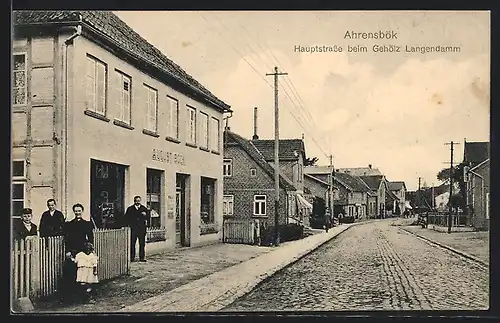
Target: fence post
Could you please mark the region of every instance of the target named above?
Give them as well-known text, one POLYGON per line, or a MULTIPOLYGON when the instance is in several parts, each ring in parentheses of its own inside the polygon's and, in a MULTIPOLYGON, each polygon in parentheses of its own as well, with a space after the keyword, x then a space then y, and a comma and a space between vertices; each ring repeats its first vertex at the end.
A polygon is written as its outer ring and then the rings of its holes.
POLYGON ((32 267, 31 276, 32 281, 31 284, 31 289, 30 296, 37 297, 40 292, 40 251, 39 253, 40 245, 40 239, 37 235, 37 237, 27 238, 30 244, 31 256, 31 269, 32 267))

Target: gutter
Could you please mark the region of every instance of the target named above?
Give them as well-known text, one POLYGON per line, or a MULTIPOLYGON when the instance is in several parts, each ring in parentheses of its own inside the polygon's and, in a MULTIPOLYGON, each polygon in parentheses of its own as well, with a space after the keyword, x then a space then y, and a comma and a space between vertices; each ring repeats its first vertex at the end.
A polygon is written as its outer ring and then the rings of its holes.
POLYGON ((64 103, 64 109, 63 107, 64 115, 64 149, 64 171, 63 175, 64 181, 64 190, 65 212, 67 218, 69 209, 68 200, 68 136, 69 131, 68 122, 69 101, 68 98, 69 89, 68 82, 68 46, 73 43, 73 40, 77 37, 82 35, 82 24, 83 18, 80 14, 78 24, 75 28, 75 32, 71 35, 64 41, 63 60, 63 73, 64 79, 63 83, 64 103))

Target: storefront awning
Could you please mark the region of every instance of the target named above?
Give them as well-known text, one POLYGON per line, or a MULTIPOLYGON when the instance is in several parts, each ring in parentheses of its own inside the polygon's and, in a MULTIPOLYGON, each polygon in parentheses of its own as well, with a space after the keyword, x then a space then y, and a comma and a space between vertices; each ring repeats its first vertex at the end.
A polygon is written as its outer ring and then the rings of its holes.
POLYGON ((312 212, 313 207, 312 204, 307 201, 301 194, 297 194, 297 200, 299 208, 304 208, 308 209, 312 212))

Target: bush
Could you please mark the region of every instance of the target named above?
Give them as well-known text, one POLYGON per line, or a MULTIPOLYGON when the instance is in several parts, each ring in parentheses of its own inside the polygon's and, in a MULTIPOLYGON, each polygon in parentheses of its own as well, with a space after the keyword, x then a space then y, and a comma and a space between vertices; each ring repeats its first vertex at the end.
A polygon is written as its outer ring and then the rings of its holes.
MULTIPOLYGON (((284 242, 302 239, 304 236, 304 226, 297 224, 288 224, 284 225, 279 225, 279 232, 280 242, 284 242)), ((260 235, 261 239, 261 245, 268 246, 273 244, 274 240, 274 226, 268 226, 268 227, 261 229, 260 235)))

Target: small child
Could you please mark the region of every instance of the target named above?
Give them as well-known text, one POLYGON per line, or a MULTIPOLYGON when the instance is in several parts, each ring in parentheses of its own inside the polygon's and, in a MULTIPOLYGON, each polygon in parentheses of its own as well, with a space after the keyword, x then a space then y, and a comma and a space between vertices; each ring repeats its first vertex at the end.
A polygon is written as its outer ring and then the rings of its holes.
POLYGON ((80 284, 85 290, 85 294, 90 303, 94 303, 90 296, 92 291, 91 285, 98 283, 97 268, 98 260, 98 256, 94 252, 94 248, 91 242, 87 242, 84 247, 84 251, 78 253, 73 260, 77 264, 77 269, 76 282, 80 284))

